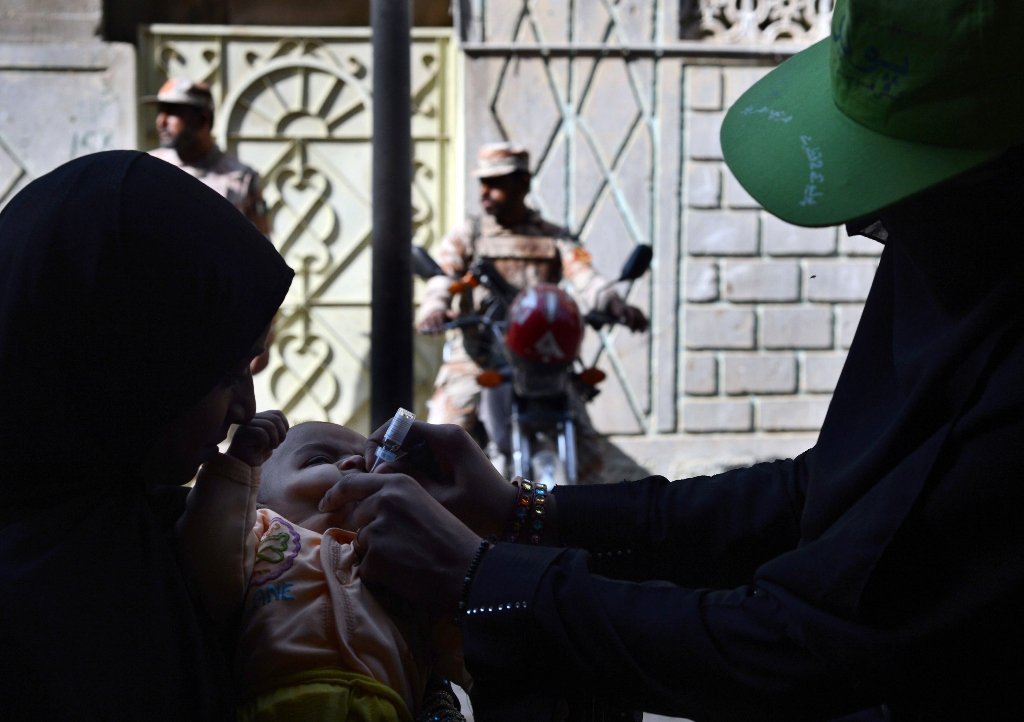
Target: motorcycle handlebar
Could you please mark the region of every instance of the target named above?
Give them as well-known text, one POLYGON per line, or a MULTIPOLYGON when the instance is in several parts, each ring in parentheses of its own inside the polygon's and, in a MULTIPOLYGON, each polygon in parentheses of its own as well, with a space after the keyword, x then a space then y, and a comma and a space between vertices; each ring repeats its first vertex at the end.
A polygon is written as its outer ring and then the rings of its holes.
POLYGON ((618 323, 618 319, 609 312, 592 310, 586 313, 583 318, 584 322, 593 329, 598 330, 607 325, 608 326, 618 323))
POLYGON ((446 330, 476 327, 482 325, 489 325, 490 321, 479 315, 473 314, 457 317, 443 325, 446 330))
MULTIPOLYGON (((493 320, 477 314, 469 314, 452 319, 445 324, 445 329, 452 329, 474 327, 494 324, 493 320)), ((585 324, 596 330, 619 323, 618 319, 608 312, 591 310, 582 317, 585 324)))

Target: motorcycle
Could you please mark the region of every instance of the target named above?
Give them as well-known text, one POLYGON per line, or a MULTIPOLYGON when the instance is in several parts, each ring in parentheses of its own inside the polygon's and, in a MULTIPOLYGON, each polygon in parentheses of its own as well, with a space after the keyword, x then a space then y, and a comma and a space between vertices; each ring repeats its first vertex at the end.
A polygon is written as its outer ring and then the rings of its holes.
MULTIPOLYGON (((579 483, 576 428, 585 403, 595 398, 606 375, 595 366, 605 348, 602 342, 590 364, 585 364, 579 355, 585 326, 598 331, 617 322, 608 312, 591 311, 584 315, 570 296, 554 284, 541 284, 521 291, 507 282, 487 259, 477 259, 462 278, 452 280, 450 290, 453 296, 481 285, 490 291, 490 302, 477 313, 463 315, 447 323, 446 328, 460 328, 483 370, 477 378, 481 393, 478 415, 488 435, 487 451, 494 465, 507 476, 520 476, 550 485, 579 483)), ((627 281, 630 285, 647 271, 653 254, 650 245, 638 245, 625 263, 619 276, 608 286, 627 281)), ((414 273, 425 280, 445 273, 423 248, 414 246, 412 260, 414 273)))

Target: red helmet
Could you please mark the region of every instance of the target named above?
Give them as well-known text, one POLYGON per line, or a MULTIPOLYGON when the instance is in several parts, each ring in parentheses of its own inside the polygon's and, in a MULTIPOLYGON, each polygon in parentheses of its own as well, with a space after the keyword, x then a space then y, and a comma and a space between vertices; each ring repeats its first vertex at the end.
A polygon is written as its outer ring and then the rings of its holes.
POLYGON ((509 320, 506 336, 506 345, 514 353, 528 360, 549 364, 571 364, 578 354, 583 334, 582 318, 577 305, 569 295, 554 284, 540 284, 519 293, 514 300, 509 312, 509 320))

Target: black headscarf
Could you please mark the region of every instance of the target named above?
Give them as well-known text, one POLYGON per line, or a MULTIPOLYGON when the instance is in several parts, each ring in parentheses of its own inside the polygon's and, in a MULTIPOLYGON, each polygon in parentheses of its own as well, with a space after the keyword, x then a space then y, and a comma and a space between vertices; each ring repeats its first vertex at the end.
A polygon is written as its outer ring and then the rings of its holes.
POLYGON ((170 544, 171 526, 181 510, 186 489, 151 487, 139 473, 141 461, 165 423, 187 410, 218 384, 244 357, 282 302, 293 274, 269 241, 220 195, 171 165, 139 152, 111 151, 73 160, 30 184, 0 213, 0 588, 5 597, 0 623, 0 708, 25 712, 31 718, 223 718, 233 713, 230 690, 220 649, 191 603, 170 544))

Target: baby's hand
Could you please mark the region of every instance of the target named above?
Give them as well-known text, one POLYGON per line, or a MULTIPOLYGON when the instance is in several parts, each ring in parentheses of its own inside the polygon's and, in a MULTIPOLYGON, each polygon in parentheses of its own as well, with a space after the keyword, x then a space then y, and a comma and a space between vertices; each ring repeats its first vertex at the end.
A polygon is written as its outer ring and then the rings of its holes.
POLYGON ((289 428, 288 422, 282 411, 273 410, 257 413, 248 423, 239 425, 226 453, 250 466, 260 466, 269 458, 272 452, 283 440, 289 428))

